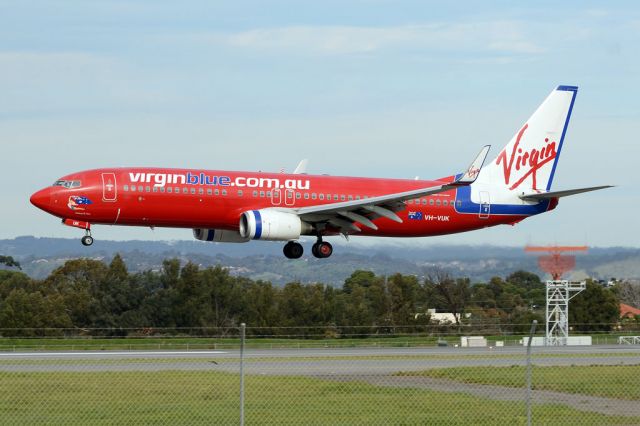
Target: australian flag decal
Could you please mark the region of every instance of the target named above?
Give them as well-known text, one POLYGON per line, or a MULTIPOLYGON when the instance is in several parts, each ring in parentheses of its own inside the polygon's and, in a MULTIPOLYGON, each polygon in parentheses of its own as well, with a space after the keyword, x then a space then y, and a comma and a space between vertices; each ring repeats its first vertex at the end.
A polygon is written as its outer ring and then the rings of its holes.
POLYGON ((409 211, 408 216, 409 219, 412 220, 422 220, 423 218, 423 213, 421 212, 409 211))
POLYGON ((69 209, 76 211, 80 210, 84 210, 84 206, 92 204, 92 201, 88 198, 84 196, 70 196, 69 198, 68 205, 69 209))

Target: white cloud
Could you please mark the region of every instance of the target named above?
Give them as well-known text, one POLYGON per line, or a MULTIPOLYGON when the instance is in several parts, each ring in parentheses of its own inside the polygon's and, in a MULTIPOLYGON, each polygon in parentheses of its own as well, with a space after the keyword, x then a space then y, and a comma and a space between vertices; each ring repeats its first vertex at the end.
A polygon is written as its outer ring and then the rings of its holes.
POLYGON ((523 29, 527 26, 517 21, 491 21, 474 23, 458 24, 441 23, 435 24, 391 26, 384 27, 346 26, 292 26, 273 28, 262 28, 227 34, 200 35, 195 37, 217 44, 222 44, 234 47, 262 50, 279 50, 331 55, 340 54, 368 53, 388 49, 423 49, 445 51, 497 51, 514 54, 533 54, 542 53, 545 49, 529 38, 523 29))

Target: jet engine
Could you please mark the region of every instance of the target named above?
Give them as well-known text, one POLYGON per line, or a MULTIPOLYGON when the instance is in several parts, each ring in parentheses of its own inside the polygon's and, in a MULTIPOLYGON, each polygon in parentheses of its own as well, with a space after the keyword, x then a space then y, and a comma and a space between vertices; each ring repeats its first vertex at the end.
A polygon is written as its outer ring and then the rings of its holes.
POLYGON ((313 230, 311 225, 303 221, 296 215, 291 213, 270 209, 263 209, 261 210, 252 210, 243 213, 240 219, 239 226, 239 235, 245 238, 259 240, 282 241, 287 241, 299 239, 302 234, 311 234, 313 230))
POLYGON ((237 231, 214 229, 204 229, 198 228, 193 230, 193 234, 195 239, 202 241, 215 242, 221 242, 242 243, 247 242, 251 239, 242 237, 237 231))

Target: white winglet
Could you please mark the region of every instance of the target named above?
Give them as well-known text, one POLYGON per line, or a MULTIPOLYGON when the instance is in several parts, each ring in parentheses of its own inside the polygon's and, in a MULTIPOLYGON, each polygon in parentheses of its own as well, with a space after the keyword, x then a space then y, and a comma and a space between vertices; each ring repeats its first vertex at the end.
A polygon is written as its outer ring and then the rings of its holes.
POLYGON ((487 145, 482 148, 480 152, 471 164, 467 169, 452 185, 467 185, 472 183, 476 180, 479 175, 481 170, 490 148, 490 145, 487 145))
POLYGON ((308 159, 302 159, 297 166, 293 173, 294 174, 305 174, 306 172, 308 161, 308 159))

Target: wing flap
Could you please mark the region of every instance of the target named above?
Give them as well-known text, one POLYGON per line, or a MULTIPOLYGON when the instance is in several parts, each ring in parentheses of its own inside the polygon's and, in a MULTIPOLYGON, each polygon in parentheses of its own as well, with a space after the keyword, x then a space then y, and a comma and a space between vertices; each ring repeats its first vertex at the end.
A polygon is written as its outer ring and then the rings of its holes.
POLYGON ((402 224, 403 220, 395 213, 406 208, 405 201, 447 191, 462 186, 470 185, 477 179, 490 147, 486 145, 480 152, 464 173, 460 173, 452 181, 429 187, 419 189, 356 200, 291 209, 306 222, 320 225, 318 229, 323 229, 327 226, 336 228, 344 235, 361 232, 361 230, 356 224, 362 225, 374 230, 378 228, 372 221, 380 217, 384 217, 402 224))

